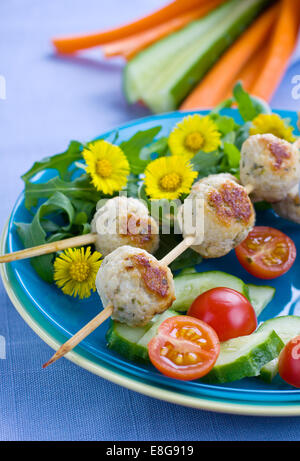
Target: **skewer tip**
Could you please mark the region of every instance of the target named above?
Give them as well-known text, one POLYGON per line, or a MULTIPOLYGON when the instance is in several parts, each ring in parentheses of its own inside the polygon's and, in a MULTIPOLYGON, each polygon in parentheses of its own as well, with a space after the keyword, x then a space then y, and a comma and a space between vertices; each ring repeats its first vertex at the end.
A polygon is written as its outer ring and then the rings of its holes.
POLYGON ((56 354, 54 354, 49 360, 42 365, 43 370, 44 369, 53 363, 57 360, 56 354))

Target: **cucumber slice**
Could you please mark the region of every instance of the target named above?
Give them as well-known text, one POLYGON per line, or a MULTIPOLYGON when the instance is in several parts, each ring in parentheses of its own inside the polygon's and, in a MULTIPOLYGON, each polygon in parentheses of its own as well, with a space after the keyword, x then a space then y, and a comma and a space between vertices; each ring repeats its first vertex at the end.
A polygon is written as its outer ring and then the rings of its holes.
POLYGON ((275 331, 270 331, 267 329, 264 331, 258 331, 250 335, 232 339, 221 343, 220 350, 220 354, 215 365, 208 375, 202 378, 205 382, 216 383, 223 383, 238 380, 247 377, 257 376, 264 365, 277 357, 284 344, 275 331))
MULTIPOLYGON (((224 5, 210 14, 203 18, 192 22, 191 24, 159 41, 140 53, 125 66, 123 78, 123 83, 126 99, 131 103, 137 102, 139 99, 143 99, 143 95, 145 90, 166 66, 167 62, 172 61, 177 54, 185 50, 201 36, 205 35, 209 30, 215 26, 216 22, 220 21, 224 11, 224 5)), ((226 10, 229 8, 226 5, 226 10)))
POLYGON ((196 297, 210 289, 218 287, 225 287, 237 290, 238 291, 247 297, 249 293, 247 285, 240 279, 232 275, 219 271, 209 271, 200 273, 180 275, 174 278, 176 299, 172 306, 173 311, 186 312, 196 297))
MULTIPOLYGON (((270 0, 230 0, 202 20, 206 24, 211 20, 211 27, 200 33, 193 41, 189 41, 174 51, 161 63, 159 71, 151 75, 151 79, 146 79, 146 84, 142 79, 131 86, 136 89, 139 83, 138 94, 153 112, 164 112, 174 110, 178 105, 200 80, 219 57, 243 31, 270 0)), ((148 72, 154 62, 148 64, 144 71, 148 72)))
POLYGON ((264 309, 269 303, 273 298, 275 294, 275 288, 268 286, 257 286, 252 284, 248 284, 249 293, 249 297, 252 305, 256 313, 257 317, 259 316, 264 309))
POLYGON ((147 346, 149 341, 156 335, 159 325, 168 318, 179 315, 178 313, 172 310, 168 310, 163 313, 158 315, 144 327, 131 327, 116 321, 111 321, 111 325, 106 336, 108 347, 116 352, 132 361, 149 362, 148 351, 147 346))
POLYGON ((260 369, 260 373, 259 377, 264 381, 268 383, 271 383, 275 376, 277 375, 278 371, 278 358, 275 358, 270 362, 263 366, 261 370, 260 369))
POLYGON ((137 345, 146 349, 148 355, 148 351, 147 347, 149 342, 157 333, 157 331, 161 323, 165 320, 171 317, 178 316, 179 314, 175 311, 173 309, 169 309, 158 316, 157 315, 157 319, 151 327, 138 341, 137 345))
POLYGON ((147 329, 151 328, 151 326, 141 327, 136 327, 134 328, 122 323, 115 321, 111 321, 111 325, 106 335, 107 345, 108 347, 121 355, 133 361, 148 361, 148 351, 144 348, 137 345, 138 340, 147 332, 147 329))
MULTIPOLYGON (((291 315, 292 316, 283 316, 274 318, 266 321, 259 327, 257 331, 269 331, 274 330, 280 337, 284 344, 286 344, 292 339, 296 336, 300 335, 300 317, 291 315)), ((278 371, 278 358, 276 358, 267 364, 261 369, 260 376, 264 381, 271 382, 276 375, 278 371)))
POLYGON ((270 319, 262 323, 259 327, 257 331, 266 331, 271 332, 269 331, 275 330, 285 344, 291 340, 291 339, 300 334, 300 316, 288 315, 290 316, 281 316, 270 319))
POLYGON ((193 267, 188 267, 190 268, 185 268, 180 271, 180 276, 186 275, 189 274, 193 274, 197 273, 197 270, 193 267))

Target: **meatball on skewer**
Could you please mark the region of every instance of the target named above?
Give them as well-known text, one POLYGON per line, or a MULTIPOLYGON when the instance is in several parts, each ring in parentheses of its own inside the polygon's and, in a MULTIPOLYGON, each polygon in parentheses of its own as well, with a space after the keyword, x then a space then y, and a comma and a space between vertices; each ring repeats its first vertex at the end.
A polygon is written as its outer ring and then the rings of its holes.
POLYGON ((97 210, 91 223, 91 230, 96 236, 95 245, 97 250, 104 256, 106 256, 113 251, 118 248, 125 245, 141 248, 151 253, 155 252, 159 245, 159 229, 157 223, 149 214, 148 208, 138 199, 119 196, 108 200, 105 205, 97 210))
POLYGON ((104 307, 110 304, 113 306, 112 318, 128 325, 133 326, 145 326, 155 315, 163 312, 170 307, 175 299, 175 293, 173 277, 170 269, 144 250, 139 249, 128 246, 123 246, 110 253, 104 260, 98 272, 96 279, 96 287, 104 307))
MULTIPOLYGON (((225 255, 238 245, 245 239, 255 223, 255 212, 251 201, 244 187, 238 184, 235 178, 229 174, 219 174, 217 175, 211 175, 202 179, 194 184, 190 193, 186 200, 190 200, 194 202, 198 199, 203 199, 203 204, 204 238, 202 243, 190 246, 205 258, 217 258, 225 255)), ((188 237, 185 228, 183 220, 185 202, 178 212, 178 219, 184 238, 188 237)))
POLYGON ((100 313, 64 344, 58 350, 48 362, 43 365, 43 369, 62 357, 71 350, 109 317, 132 326, 144 326, 157 314, 163 312, 170 307, 175 299, 175 288, 172 273, 166 265, 144 250, 128 246, 118 248, 105 257, 97 275, 96 282, 97 290, 105 309, 100 313))
POLYGON ((150 216, 147 208, 142 202, 137 199, 122 196, 107 200, 106 204, 97 211, 91 223, 92 233, 66 239, 22 250, 12 253, 0 256, 0 263, 5 263, 60 251, 68 248, 91 244, 94 244, 101 254, 105 256, 120 246, 127 245, 144 249, 151 253, 155 252, 159 244, 159 229, 155 220, 150 216))
POLYGON ((297 186, 289 192, 286 198, 276 203, 272 204, 272 207, 277 214, 281 217, 300 224, 300 201, 299 186, 297 186))
POLYGON ((291 189, 299 183, 300 179, 300 162, 299 151, 297 145, 278 138, 271 134, 258 135, 257 134, 249 137, 244 143, 241 150, 240 175, 241 183, 247 188, 248 184, 252 186, 251 196, 254 201, 258 201, 265 200, 269 202, 276 202, 285 199, 291 189))

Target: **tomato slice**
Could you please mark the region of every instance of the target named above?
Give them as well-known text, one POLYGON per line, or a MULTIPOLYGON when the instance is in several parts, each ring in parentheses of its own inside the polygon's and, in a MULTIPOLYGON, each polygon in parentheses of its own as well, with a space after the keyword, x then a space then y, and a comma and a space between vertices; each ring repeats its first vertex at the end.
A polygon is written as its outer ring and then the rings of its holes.
POLYGON ((279 230, 269 227, 261 226, 257 226, 249 233, 247 238, 235 249, 236 255, 241 265, 251 274, 259 278, 266 279, 272 279, 284 274, 291 268, 296 258, 296 248, 294 243, 289 237, 279 230))
POLYGON ((158 329, 158 334, 149 342, 148 346, 149 356, 152 363, 158 370, 166 376, 182 380, 191 380, 199 378, 207 374, 213 367, 218 357, 220 350, 220 346, 219 339, 215 331, 206 323, 197 319, 185 315, 172 317, 162 322, 158 329))
POLYGON ((283 379, 288 383, 300 389, 300 335, 288 342, 281 352, 279 356, 279 360, 278 365, 279 373, 282 379, 283 379))

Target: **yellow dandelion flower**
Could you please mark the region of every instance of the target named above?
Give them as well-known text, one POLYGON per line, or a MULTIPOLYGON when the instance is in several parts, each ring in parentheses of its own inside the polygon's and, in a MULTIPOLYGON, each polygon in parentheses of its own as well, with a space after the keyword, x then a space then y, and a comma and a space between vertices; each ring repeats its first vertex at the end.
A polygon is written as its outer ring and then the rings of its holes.
POLYGON ((294 142, 296 138, 293 135, 293 127, 285 124, 284 120, 281 119, 279 115, 275 114, 260 114, 252 121, 252 125, 249 130, 249 135, 262 134, 273 134, 279 138, 284 139, 289 142, 294 142))
POLYGON ((96 291, 95 282, 96 275, 101 264, 100 260, 101 256, 100 252, 95 251, 91 254, 91 247, 82 248, 70 248, 66 250, 55 259, 54 264, 54 280, 57 286, 62 289, 63 293, 75 297, 77 296, 81 299, 89 297, 92 291, 96 291))
POLYGON ((145 171, 145 177, 144 181, 147 195, 153 199, 174 199, 179 198, 182 193, 189 193, 193 182, 197 176, 197 172, 193 171, 189 160, 183 156, 171 156, 169 157, 163 157, 155 160, 148 164, 145 171))
POLYGON ((191 159, 198 151, 211 152, 217 149, 220 145, 220 140, 221 134, 218 130, 216 125, 212 119, 208 116, 201 116, 197 114, 185 117, 182 121, 177 124, 169 136, 169 145, 172 155, 185 155, 191 159))
POLYGON ((99 140, 91 143, 83 151, 83 156, 87 165, 86 172, 92 177, 92 182, 97 190, 101 191, 105 194, 111 195, 115 192, 120 191, 127 183, 127 177, 130 173, 130 169, 128 160, 121 148, 108 142, 103 140, 99 140))

